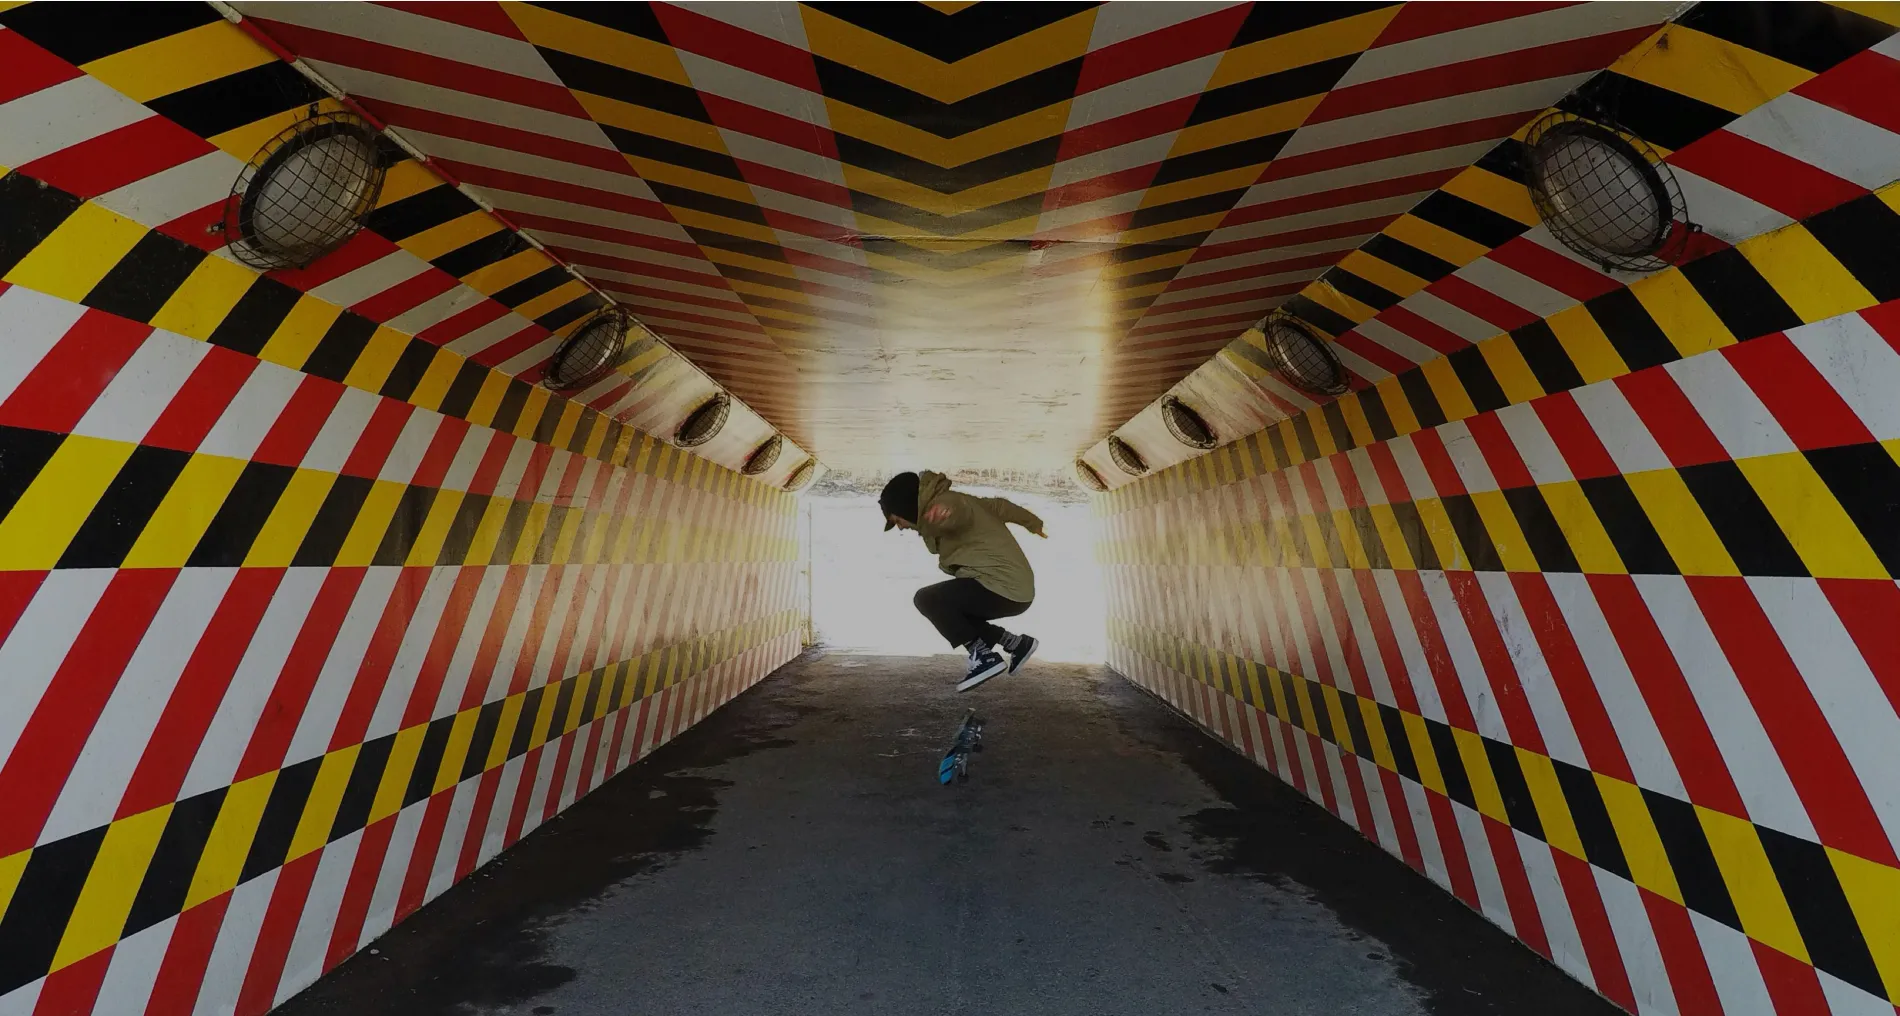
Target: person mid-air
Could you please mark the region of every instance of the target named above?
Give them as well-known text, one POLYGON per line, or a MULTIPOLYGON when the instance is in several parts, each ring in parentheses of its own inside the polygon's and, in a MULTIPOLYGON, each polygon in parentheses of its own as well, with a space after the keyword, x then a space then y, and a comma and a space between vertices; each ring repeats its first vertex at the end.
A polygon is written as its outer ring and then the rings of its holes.
POLYGON ((951 490, 951 480, 937 472, 899 473, 886 484, 879 498, 887 532, 894 526, 917 531, 929 551, 938 555, 940 570, 953 578, 917 590, 913 604, 951 644, 968 651, 968 672, 956 689, 964 692, 1005 671, 1014 673, 1033 655, 1039 641, 1026 634, 1011 634, 993 623, 995 619, 1020 615, 1029 609, 1034 598, 1034 575, 1026 556, 1006 525, 1013 522, 1039 537, 1047 538, 1041 518, 1004 498, 978 498, 951 490), (1006 661, 995 647, 1009 654, 1006 661))

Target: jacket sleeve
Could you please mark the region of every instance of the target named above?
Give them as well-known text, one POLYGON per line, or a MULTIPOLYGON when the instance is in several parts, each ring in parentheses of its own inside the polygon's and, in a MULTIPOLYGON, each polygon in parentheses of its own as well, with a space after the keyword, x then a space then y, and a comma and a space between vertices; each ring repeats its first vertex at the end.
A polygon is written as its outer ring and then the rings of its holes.
POLYGON ((948 491, 940 495, 924 508, 919 517, 919 530, 924 532, 926 526, 935 534, 946 534, 960 531, 970 525, 974 499, 953 491, 948 491), (931 523, 924 518, 924 514, 937 506, 946 509, 949 515, 940 522, 931 523))
POLYGON ((1043 522, 1037 515, 1004 498, 986 498, 979 501, 983 508, 1000 520, 1007 523, 1013 522, 1031 533, 1041 533, 1043 529, 1043 522))

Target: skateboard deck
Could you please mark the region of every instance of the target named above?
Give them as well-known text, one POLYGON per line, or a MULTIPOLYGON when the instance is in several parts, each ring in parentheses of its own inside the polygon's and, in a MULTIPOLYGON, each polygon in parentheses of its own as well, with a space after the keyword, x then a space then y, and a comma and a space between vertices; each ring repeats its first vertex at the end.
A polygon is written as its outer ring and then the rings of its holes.
POLYGON ((940 761, 938 775, 940 784, 948 785, 953 780, 967 780, 971 753, 982 750, 982 734, 984 722, 972 709, 967 711, 957 730, 952 742, 940 761))

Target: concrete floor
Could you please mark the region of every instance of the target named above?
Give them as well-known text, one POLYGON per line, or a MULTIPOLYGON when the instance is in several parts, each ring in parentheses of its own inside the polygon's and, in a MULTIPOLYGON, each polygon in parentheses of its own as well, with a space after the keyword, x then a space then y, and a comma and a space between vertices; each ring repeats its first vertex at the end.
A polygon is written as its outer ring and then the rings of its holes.
POLYGON ((1322 811, 1103 668, 1039 663, 964 697, 951 692, 956 659, 860 657, 812 652, 602 788, 287 1004, 281 1013, 683 1016, 687 1014, 1176 1014, 1613 1014, 1614 1009, 1322 811), (965 706, 976 704, 989 720, 987 743, 967 784, 938 786, 934 767, 965 706))

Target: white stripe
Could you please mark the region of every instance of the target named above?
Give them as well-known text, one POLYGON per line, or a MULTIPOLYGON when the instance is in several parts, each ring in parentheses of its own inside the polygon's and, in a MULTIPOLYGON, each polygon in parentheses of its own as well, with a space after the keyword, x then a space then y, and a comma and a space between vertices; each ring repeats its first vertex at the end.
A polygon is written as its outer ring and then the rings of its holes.
POLYGON ((1575 479, 1567 462, 1546 429, 1534 406, 1529 403, 1518 403, 1496 411, 1495 417, 1502 426, 1535 483, 1542 485, 1569 481, 1575 479))
POLYGON ((352 387, 345 387, 339 400, 325 418, 322 426, 303 459, 302 467, 329 472, 341 472, 376 410, 383 400, 380 395, 352 387))
MULTIPOLYGON (((143 1013, 147 1011, 158 974, 178 921, 178 917, 172 917, 120 940, 114 945, 108 969, 92 1008, 94 1013, 143 1013)), ((4 1003, 0 1003, 0 1012, 5 1012, 4 1003)))
POLYGON ((1202 93, 1225 56, 1224 51, 1177 63, 1077 95, 1070 105, 1066 131, 1074 131, 1091 125, 1202 93))
POLYGON ((1301 128, 1279 155, 1283 158, 1406 133, 1512 113, 1528 114, 1546 107, 1592 75, 1586 73, 1560 76, 1379 110, 1301 128))
POLYGON ((1782 227, 1794 221, 1788 216, 1739 193, 1681 167, 1671 166, 1690 218, 1711 236, 1732 244, 1782 227))
POLYGON ((376 260, 309 290, 308 295, 344 308, 348 308, 408 281, 430 270, 432 266, 407 250, 398 249, 376 260))
POLYGON ((1419 572, 1420 582, 1435 613, 1445 650, 1452 660, 1479 734, 1504 743, 1512 743, 1487 675, 1446 574, 1440 570, 1419 572))
POLYGON ((5 341, 0 343, 0 402, 4 402, 68 333, 86 311, 84 306, 38 292, 23 286, 13 286, 0 294, 0 319, 7 322, 5 341))
POLYGON ((410 483, 426 456, 436 435, 448 418, 429 410, 417 408, 410 413, 383 464, 377 479, 402 484, 410 483))
POLYGON ((233 1012, 255 949, 264 917, 282 869, 274 869, 254 879, 241 883, 231 893, 212 953, 209 959, 197 993, 194 1016, 226 1016, 233 1012))
POLYGON ((1900 172, 1900 135, 1791 91, 1737 119, 1725 129, 1872 191, 1891 183, 1900 172))
POLYGON ((226 199, 244 164, 220 149, 139 179, 93 199, 94 203, 149 227, 157 227, 226 199))
POLYGON ((493 442, 497 432, 481 426, 474 426, 467 429, 442 482, 443 489, 467 491, 474 480, 475 475, 493 442))
MULTIPOLYGON (((198 446, 198 453, 249 460, 307 377, 299 372, 265 361, 259 361, 198 446)), ((354 389, 347 389, 342 403, 337 406, 346 421, 350 418, 348 407, 360 407, 366 399, 371 406, 375 397, 354 389), (348 392, 358 392, 354 400, 348 392)))
POLYGON ((1737 459, 1793 452, 1798 449, 1754 391, 1725 356, 1700 355, 1670 363, 1664 368, 1680 388, 1731 458, 1737 459))
POLYGON ((233 5, 246 16, 307 27, 446 58, 474 66, 556 84, 561 82, 532 46, 518 40, 423 15, 380 6, 359 8, 353 5, 314 4, 265 0, 244 0, 233 5))
POLYGON ((1516 935, 1515 921, 1504 893, 1498 862, 1493 854, 1489 837, 1486 833, 1484 817, 1476 811, 1452 800, 1448 805, 1460 830, 1483 915, 1508 933, 1516 935))
MULTIPOLYGON (((1270 201, 1334 191, 1357 185, 1396 179, 1436 171, 1458 170, 1469 166, 1498 144, 1496 140, 1474 142, 1328 168, 1272 177, 1252 186, 1235 206, 1241 208, 1270 201)), ((1290 173, 1289 167, 1281 167, 1281 173, 1290 173)))
POLYGON ((1787 336, 1879 441, 1900 438, 1900 401, 1891 396, 1900 389, 1900 352, 1857 314, 1845 314, 1788 331, 1787 336))
POLYGON ((311 67, 353 96, 401 105, 552 138, 614 152, 618 151, 596 121, 542 108, 511 103, 477 93, 441 87, 414 80, 320 60, 307 60, 311 67))
POLYGON ((432 868, 425 889, 424 900, 433 900, 454 883, 455 873, 465 841, 481 780, 479 776, 459 782, 454 788, 432 868))
POLYGON ((298 728, 292 739, 288 759, 295 760, 318 757, 327 751, 367 650, 403 570, 398 567, 383 566, 368 568, 343 619, 306 702, 298 728))
POLYGON ((0 164, 16 167, 86 142, 151 117, 153 112, 93 77, 83 75, 0 104, 0 164))
MULTIPOLYGON (((1545 573, 1544 577, 1569 629, 1614 730, 1615 738, 1628 759, 1636 784, 1681 799, 1688 798, 1674 761, 1651 712, 1586 577, 1576 573, 1545 573)), ((1598 759, 1596 769, 1607 763, 1598 759)))
MULTIPOLYGON (((1594 877, 1626 974, 1637 1002, 1639 1016, 1678 1016, 1673 988, 1640 889, 1631 882, 1593 866, 1588 869, 1594 877)), ((1675 906, 1672 902, 1664 900, 1658 906, 1675 906)))
POLYGON ((76 434, 134 443, 141 441, 209 351, 211 346, 162 330, 147 336, 73 429, 76 434))
POLYGON ((531 327, 533 323, 521 316, 511 311, 482 326, 471 331, 447 343, 444 348, 453 353, 466 357, 471 357, 531 327))
POLYGON ((1356 325, 1353 331, 1391 352, 1415 364, 1425 363, 1443 356, 1437 350, 1380 319, 1375 318, 1356 325))
POLYGON ((623 194, 650 201, 658 201, 652 190, 629 168, 625 173, 597 168, 418 130, 405 128, 402 134, 430 156, 447 161, 460 162, 623 194))
POLYGON ((1476 573, 1513 664, 1549 756, 1585 769, 1589 766, 1571 721, 1569 708, 1551 672, 1549 662, 1542 651, 1532 622, 1519 599, 1510 575, 1502 572, 1476 573))
POLYGON ((1455 274, 1481 289, 1500 297, 1540 318, 1544 318, 1575 305, 1578 301, 1568 295, 1520 273, 1487 256, 1479 258, 1459 269, 1455 274))
POLYGON ((1475 344, 1500 333, 1502 328, 1446 301, 1427 291, 1419 291, 1402 302, 1405 308, 1475 344))
POLYGON ((1764 983, 1751 943, 1744 934, 1690 909, 1688 914, 1706 959, 1723 1013, 1744 1016, 1768 1015, 1777 1011, 1764 983))
POLYGON ((110 823, 177 683, 236 573, 234 568, 191 568, 181 570, 117 681, 63 787, 40 838, 44 843, 110 823))
POLYGON ((508 568, 504 566, 486 567, 477 587, 461 632, 456 640, 455 649, 431 712, 431 717, 447 716, 456 712, 468 688, 475 659, 481 651, 508 568))
MULTIPOLYGON (((503 764, 497 784, 497 789, 483 834, 478 856, 478 866, 486 863, 503 849, 507 826, 512 815, 514 798, 518 790, 526 754, 509 759, 503 764)), ((525 716, 520 722, 528 722, 525 716)))
POLYGON ((431 570, 406 628, 365 735, 369 739, 396 732, 403 727, 408 701, 414 690, 437 629, 443 618, 460 569, 455 567, 438 567, 431 570))
POLYGON ((9 757, 23 730, 113 576, 112 569, 56 569, 48 573, 4 642, 0 644, 0 701, 8 704, 0 713, 0 759, 9 757))
POLYGON ((1657 469, 1671 468, 1671 464, 1614 381, 1605 381, 1574 389, 1570 393, 1591 429, 1602 443, 1620 473, 1627 474, 1657 469))
POLYGON ((1475 438, 1464 421, 1451 421, 1436 428, 1436 432, 1448 457, 1452 462, 1467 492, 1472 493, 1496 491, 1499 486, 1475 438))
POLYGON ((280 1004, 315 981, 321 975, 335 924, 363 837, 363 830, 355 830, 324 847, 287 953, 282 973, 274 993, 273 1004, 280 1004))
POLYGON ((1894 1004, 1846 982, 1823 970, 1817 968, 1816 972, 1824 996, 1827 1000, 1830 1016, 1885 1016, 1894 1011, 1894 1004))
POLYGON ((387 326, 408 335, 416 335, 488 299, 485 295, 465 285, 457 285, 390 319, 387 326))
POLYGON ((392 926, 411 858, 416 848, 422 822, 428 804, 426 800, 402 809, 393 819, 394 823, 357 944, 358 950, 383 934, 392 926))
POLYGON ((1505 18, 1462 29, 1441 32, 1368 51, 1340 81, 1336 88, 1503 54, 1660 23, 1675 14, 1682 5, 1677 2, 1634 2, 1607 4, 1581 4, 1517 17, 1505 18))

